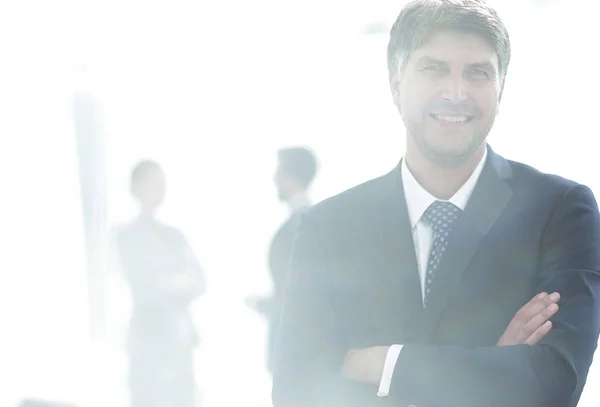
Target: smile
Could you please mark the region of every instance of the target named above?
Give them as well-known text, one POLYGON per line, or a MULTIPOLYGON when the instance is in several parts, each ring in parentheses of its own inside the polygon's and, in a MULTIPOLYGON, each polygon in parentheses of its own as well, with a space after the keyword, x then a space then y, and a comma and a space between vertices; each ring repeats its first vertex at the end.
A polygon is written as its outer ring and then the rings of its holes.
POLYGON ((432 113, 431 112, 430 116, 435 119, 439 121, 445 122, 456 123, 465 123, 470 121, 474 118, 470 116, 460 115, 444 115, 432 113))

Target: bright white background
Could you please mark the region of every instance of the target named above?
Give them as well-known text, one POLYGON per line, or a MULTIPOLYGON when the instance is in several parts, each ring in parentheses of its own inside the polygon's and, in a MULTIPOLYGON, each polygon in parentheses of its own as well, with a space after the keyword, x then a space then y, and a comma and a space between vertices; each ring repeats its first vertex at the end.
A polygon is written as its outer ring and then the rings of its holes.
MULTIPOLYGON (((92 347, 88 333, 89 319, 71 93, 81 83, 92 89, 101 104, 107 161, 107 211, 110 229, 133 216, 135 209, 127 191, 127 175, 135 161, 146 156, 161 161, 168 175, 169 195, 161 217, 184 231, 201 259, 209 279, 209 294, 197 304, 196 315, 204 339, 197 361, 206 406, 269 406, 269 378, 262 369, 264 324, 242 305, 246 294, 269 291, 265 262, 269 238, 286 213, 277 202, 271 181, 277 147, 293 144, 308 144, 318 153, 322 170, 312 193, 316 201, 390 170, 403 153, 403 129, 387 90, 385 56, 386 34, 365 35, 365 27, 375 23, 390 27, 403 1, 213 1, 25 1, 0 3, 0 186, 0 235, 3 249, 0 258, 0 405, 10 406, 25 395, 77 401, 86 406, 125 406, 127 394, 122 346, 128 311, 128 297, 113 267, 106 270, 106 335, 92 347)), ((584 1, 496 1, 512 34, 513 54, 500 115, 489 142, 503 155, 590 185, 600 195, 596 156, 598 75, 595 63, 596 13, 584 1)), ((593 368, 580 406, 593 407, 600 374, 593 368)))

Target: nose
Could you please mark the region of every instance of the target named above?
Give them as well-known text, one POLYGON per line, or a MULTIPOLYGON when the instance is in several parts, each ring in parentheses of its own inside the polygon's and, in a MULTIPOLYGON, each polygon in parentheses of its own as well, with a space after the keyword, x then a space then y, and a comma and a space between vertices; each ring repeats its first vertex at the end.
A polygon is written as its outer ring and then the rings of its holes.
POLYGON ((464 77, 461 75, 449 75, 445 79, 443 86, 443 93, 442 97, 446 100, 452 103, 457 103, 464 102, 467 98, 467 84, 464 77))

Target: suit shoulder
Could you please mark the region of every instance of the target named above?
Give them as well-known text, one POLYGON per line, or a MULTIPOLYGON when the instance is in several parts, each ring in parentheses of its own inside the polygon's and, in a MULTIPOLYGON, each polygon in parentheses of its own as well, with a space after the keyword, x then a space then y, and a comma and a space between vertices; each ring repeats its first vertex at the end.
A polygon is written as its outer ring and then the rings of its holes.
POLYGON ((515 161, 509 161, 514 175, 517 180, 528 188, 532 188, 535 192, 540 192, 544 190, 551 191, 558 194, 564 193, 573 187, 580 186, 587 188, 588 187, 577 182, 552 173, 546 173, 526 164, 515 161))
POLYGON ((373 204, 374 199, 380 196, 391 180, 392 174, 388 174, 367 181, 328 198, 316 204, 303 212, 303 217, 308 217, 317 221, 348 218, 356 216, 373 204))
POLYGON ((591 208, 597 208, 598 204, 595 196, 593 192, 588 186, 555 174, 545 173, 525 164, 513 161, 509 161, 512 169, 514 179, 513 188, 518 189, 529 202, 538 204, 545 203, 555 209, 561 202, 571 205, 577 205, 583 203, 591 208))

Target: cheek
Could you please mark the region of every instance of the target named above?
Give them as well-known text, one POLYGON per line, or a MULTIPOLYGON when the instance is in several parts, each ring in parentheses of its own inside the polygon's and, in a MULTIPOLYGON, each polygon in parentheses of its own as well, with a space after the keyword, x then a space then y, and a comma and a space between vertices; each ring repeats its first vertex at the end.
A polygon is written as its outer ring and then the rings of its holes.
POLYGON ((493 117, 497 115, 499 107, 499 101, 496 95, 487 95, 486 97, 482 97, 477 100, 477 107, 482 111, 483 115, 489 117, 493 117))
POLYGON ((427 81, 423 81, 422 78, 413 77, 408 79, 405 83, 405 86, 401 88, 401 100, 403 108, 412 112, 420 112, 439 98, 439 90, 435 83, 432 83, 427 81), (409 82, 411 86, 407 86, 409 82))
POLYGON ((489 84, 488 86, 472 89, 472 96, 476 105, 482 112, 484 116, 495 116, 498 112, 500 100, 500 93, 495 84, 489 84))
POLYGON ((403 93, 400 99, 402 108, 401 112, 404 114, 409 115, 414 119, 423 115, 427 105, 429 99, 425 93, 416 91, 412 88, 409 92, 403 93))

